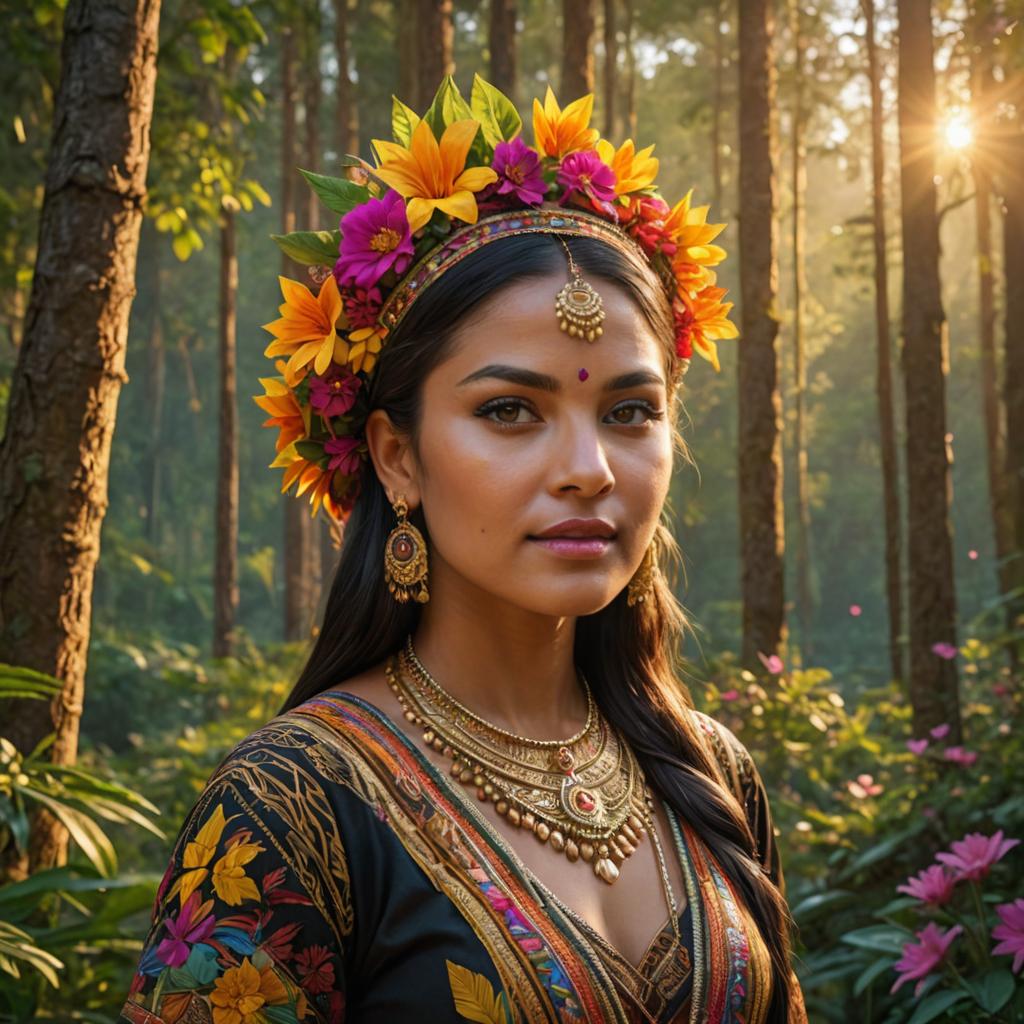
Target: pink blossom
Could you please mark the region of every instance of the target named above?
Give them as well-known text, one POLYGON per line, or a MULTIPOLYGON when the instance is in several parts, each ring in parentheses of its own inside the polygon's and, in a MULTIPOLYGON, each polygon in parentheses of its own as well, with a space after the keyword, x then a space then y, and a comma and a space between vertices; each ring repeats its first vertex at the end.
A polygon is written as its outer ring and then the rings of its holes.
POLYGON ((774 654, 767 656, 759 651, 757 656, 768 671, 773 674, 780 674, 783 670, 784 664, 779 656, 774 654))
POLYGON ((558 182, 565 190, 560 202, 563 206, 575 192, 581 193, 589 199, 601 203, 614 203, 616 176, 612 168, 603 162, 594 150, 572 152, 563 159, 558 171, 558 182))
POLYGON ((538 154, 524 143, 518 136, 510 141, 502 141, 496 144, 492 166, 499 177, 493 187, 495 192, 500 195, 514 194, 519 202, 528 205, 537 205, 542 204, 547 187, 542 173, 538 154))
POLYGON ((916 937, 920 940, 920 944, 908 943, 903 946, 903 957, 893 966, 899 975, 889 992, 894 993, 905 981, 916 979, 920 979, 915 987, 915 996, 919 996, 927 975, 931 973, 942 961, 950 944, 963 930, 962 925, 956 925, 943 934, 934 922, 928 924, 924 929, 916 933, 916 937))
POLYGON ((945 760, 952 761, 965 766, 970 766, 977 760, 978 754, 972 751, 967 751, 963 746, 951 746, 946 748, 943 755, 945 760))
POLYGON ((340 226, 342 234, 339 258, 334 267, 334 274, 340 286, 354 284, 363 288, 372 288, 387 271, 392 269, 400 276, 407 268, 414 252, 404 199, 392 189, 381 198, 374 197, 350 210, 341 218, 340 226))
POLYGON ((1003 683, 995 683, 992 687, 992 691, 995 696, 1000 697, 1007 696, 1010 692, 1009 687, 1003 683))
POLYGON ((854 617, 859 617, 862 613, 862 609, 860 605, 856 604, 852 604, 849 608, 849 614, 854 617))
POLYGON ((317 413, 326 418, 343 415, 352 408, 361 385, 361 379, 346 368, 332 364, 324 375, 314 375, 310 377, 310 404, 317 413))
POLYGON ((937 642, 931 646, 932 652, 941 657, 947 660, 953 660, 957 655, 957 646, 944 642, 937 642))
POLYGON ((189 959, 191 945, 203 942, 215 928, 216 921, 213 915, 209 913, 202 917, 198 916, 209 908, 209 903, 201 904, 201 894, 197 889, 190 896, 177 915, 167 920, 165 924, 167 936, 158 946, 156 952, 157 958, 170 967, 180 967, 189 959))
POLYGON ((360 467, 360 451, 361 443, 358 438, 344 437, 328 439, 324 445, 325 453, 332 456, 328 466, 329 471, 337 469, 345 476, 353 475, 360 467))
POLYGON ((907 740, 906 745, 909 750, 916 755, 921 755, 929 747, 929 740, 926 738, 907 740))
POLYGON ((1014 973, 1019 973, 1024 962, 1024 899, 1018 898, 1014 902, 997 906, 996 911, 1002 922, 993 929, 992 938, 1004 940, 992 950, 993 954, 1002 955, 1014 954, 1012 969, 1014 973))
POLYGON ((966 879, 979 880, 987 876, 992 865, 1001 859, 1011 849, 1021 841, 1017 839, 1004 839, 1002 829, 990 837, 977 832, 967 835, 962 839, 951 844, 950 852, 943 851, 936 854, 936 860, 954 869, 956 881, 966 879))
POLYGON ((970 549, 968 553, 968 557, 972 560, 977 560, 979 556, 978 551, 974 549, 970 549))
POLYGON ((944 723, 931 729, 930 732, 931 736, 936 739, 941 739, 948 735, 950 728, 949 724, 944 723))
POLYGON ((735 689, 731 689, 720 693, 720 699, 729 702, 734 701, 740 698, 740 693, 735 689))
POLYGON ((376 326, 377 318, 382 307, 382 296, 380 290, 375 287, 367 289, 354 286, 342 294, 344 312, 350 329, 358 329, 376 326))
POLYGON ((896 891, 905 893, 925 903, 936 907, 947 903, 950 899, 957 880, 940 865, 933 865, 914 876, 910 877, 905 884, 898 886, 896 891))

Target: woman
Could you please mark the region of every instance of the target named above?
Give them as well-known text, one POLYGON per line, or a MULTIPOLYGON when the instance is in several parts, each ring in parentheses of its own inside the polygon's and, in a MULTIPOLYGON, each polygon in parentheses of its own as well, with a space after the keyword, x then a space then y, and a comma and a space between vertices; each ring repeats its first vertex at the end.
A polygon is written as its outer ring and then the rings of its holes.
POLYGON ((766 793, 750 755, 732 733, 695 709, 673 666, 684 618, 660 565, 675 549, 663 520, 675 448, 686 454, 673 422, 692 345, 714 362, 714 338, 731 335, 709 265, 725 255, 709 243, 719 229, 685 201, 672 211, 654 195, 651 151, 613 150, 589 126, 591 97, 560 110, 552 95, 534 110, 535 150, 523 145, 510 103, 478 78, 469 119, 449 79, 422 121, 396 106, 396 143, 375 142, 379 163, 360 184, 318 178, 313 185, 342 218, 340 257, 316 295, 290 281, 267 355, 289 357, 258 401, 271 413, 286 482, 346 525, 341 557, 315 647, 281 714, 227 754, 185 822, 155 902, 152 925, 121 1020, 134 1022, 449 1021, 802 1021, 807 1019, 790 959, 789 919, 766 793))

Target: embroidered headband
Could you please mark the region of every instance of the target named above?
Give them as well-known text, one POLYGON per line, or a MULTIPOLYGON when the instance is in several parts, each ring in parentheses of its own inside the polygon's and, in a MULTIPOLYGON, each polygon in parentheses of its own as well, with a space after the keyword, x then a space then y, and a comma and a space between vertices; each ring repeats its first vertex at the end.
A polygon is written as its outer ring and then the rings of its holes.
MULTIPOLYGON (((272 468, 284 468, 282 493, 295 486, 296 498, 308 494, 313 516, 322 508, 336 521, 345 522, 357 497, 361 468, 368 455, 362 428, 368 415, 367 386, 387 339, 427 288, 462 259, 489 243, 525 232, 596 238, 657 272, 673 310, 678 380, 695 350, 720 371, 715 341, 738 336, 713 270, 727 254, 711 242, 726 225, 706 223, 708 206, 690 207, 691 191, 672 208, 659 196, 654 183, 658 168, 652 145, 638 152, 630 139, 616 149, 589 126, 594 97, 589 94, 561 109, 549 87, 544 103, 533 100, 533 148, 522 141, 520 117, 508 97, 476 75, 468 104, 448 75, 422 118, 395 98, 392 119, 393 141, 373 140, 377 166, 350 155, 339 161, 349 177, 337 178, 302 171, 321 201, 340 221, 337 230, 296 232, 273 238, 289 257, 307 266, 316 290, 282 276, 280 318, 264 326, 275 338, 265 350, 281 376, 260 378, 265 393, 253 398, 270 416, 262 425, 279 429, 272 468)), ((582 277, 563 239, 572 278, 559 293, 554 307, 563 331, 592 343, 599 337, 604 314, 599 295, 582 277)))

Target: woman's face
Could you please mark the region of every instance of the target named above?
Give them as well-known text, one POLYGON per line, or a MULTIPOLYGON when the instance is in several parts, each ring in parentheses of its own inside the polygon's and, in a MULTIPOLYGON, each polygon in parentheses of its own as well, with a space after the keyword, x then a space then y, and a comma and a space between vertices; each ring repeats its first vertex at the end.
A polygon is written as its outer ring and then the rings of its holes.
MULTIPOLYGON (((670 482, 673 455, 663 348, 638 308, 623 290, 601 279, 591 279, 605 301, 604 332, 593 344, 560 331, 553 302, 566 277, 554 275, 513 284, 482 306, 457 331, 452 355, 425 378, 416 484, 430 536, 430 569, 433 589, 447 573, 517 607, 543 615, 572 616, 591 614, 607 605, 627 585, 654 533, 670 482), (605 536, 544 541, 537 536, 571 519, 584 520, 605 536)), ((586 529, 568 528, 578 538, 586 529)))

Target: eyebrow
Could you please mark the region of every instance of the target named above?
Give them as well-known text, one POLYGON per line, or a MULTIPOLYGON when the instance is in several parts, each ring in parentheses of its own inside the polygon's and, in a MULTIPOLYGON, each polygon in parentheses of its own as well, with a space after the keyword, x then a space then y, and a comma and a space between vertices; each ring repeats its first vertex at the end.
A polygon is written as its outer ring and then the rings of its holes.
MULTIPOLYGON (((561 384, 555 377, 519 367, 503 364, 490 364, 472 373, 459 382, 455 387, 461 387, 483 379, 496 379, 526 387, 553 393, 561 392, 561 384)), ((602 390, 606 392, 618 391, 650 384, 665 386, 665 380, 661 375, 646 369, 626 373, 610 379, 605 384, 602 390)))

